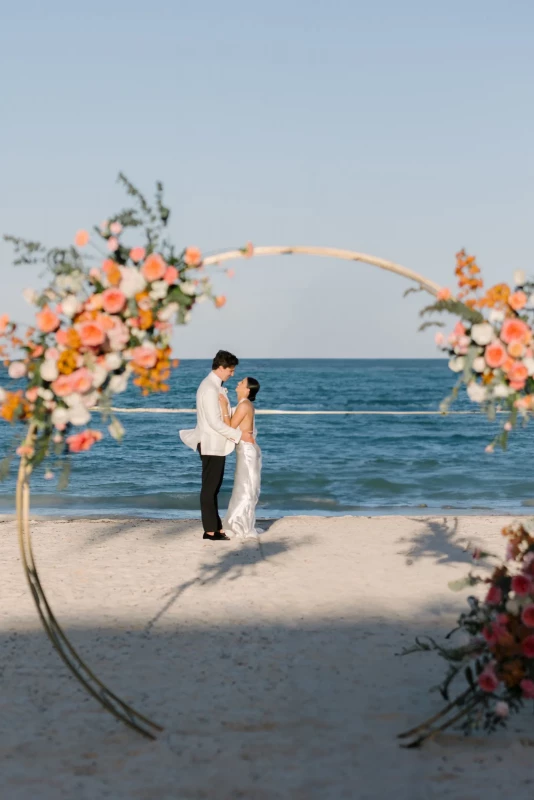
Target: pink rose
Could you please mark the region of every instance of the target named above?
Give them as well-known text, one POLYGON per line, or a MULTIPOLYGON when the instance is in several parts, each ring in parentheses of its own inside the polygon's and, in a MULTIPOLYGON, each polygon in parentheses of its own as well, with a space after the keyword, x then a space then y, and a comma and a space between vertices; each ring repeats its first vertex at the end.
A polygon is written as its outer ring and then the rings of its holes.
POLYGON ((110 314, 115 314, 121 312, 126 303, 126 297, 119 289, 113 288, 107 288, 102 294, 102 306, 105 311, 110 314))
POLYGON ((486 596, 485 602, 490 605, 497 605, 501 602, 502 598, 502 591, 499 587, 495 586, 491 586, 486 596))
POLYGON ((131 249, 129 254, 132 261, 138 263, 144 259, 146 252, 145 248, 141 247, 136 247, 131 249))
POLYGON ((118 222, 114 222, 109 225, 109 229, 111 233, 115 236, 119 236, 123 229, 123 226, 118 222))
POLYGON ((176 281, 178 277, 178 270, 172 266, 168 266, 164 275, 164 279, 169 285, 173 285, 176 281))
POLYGON ((534 658, 534 635, 530 635, 523 640, 522 646, 522 650, 524 655, 528 658, 534 658))
POLYGON ((532 586, 532 582, 530 578, 523 575, 513 576, 511 584, 511 589, 519 596, 524 596, 529 594, 532 586))
POLYGON ((521 617, 522 621, 525 626, 530 628, 534 628, 534 604, 530 604, 524 608, 521 617))
POLYGON ((107 242, 107 249, 113 252, 119 249, 119 243, 117 238, 113 236, 109 238, 107 242))
POLYGON ((530 679, 523 679, 520 683, 520 685, 524 698, 529 699, 534 699, 534 681, 530 679))
POLYGON ((479 686, 484 692, 491 693, 497 689, 499 682, 492 666, 487 666, 480 675, 478 679, 479 686))

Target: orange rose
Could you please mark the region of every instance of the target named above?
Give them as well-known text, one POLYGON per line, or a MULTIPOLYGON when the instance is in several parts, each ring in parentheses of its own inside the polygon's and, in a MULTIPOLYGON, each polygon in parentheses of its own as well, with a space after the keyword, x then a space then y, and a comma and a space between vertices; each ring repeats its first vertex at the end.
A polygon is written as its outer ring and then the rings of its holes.
POLYGON ((110 314, 115 314, 121 311, 126 303, 126 297, 119 289, 109 288, 102 293, 102 304, 105 311, 110 314))
POLYGON ((76 247, 83 247, 87 245, 89 241, 90 237, 89 233, 85 230, 79 230, 76 234, 74 240, 76 247))
POLYGON ((147 282, 151 282, 159 280, 164 277, 167 267, 166 263, 160 255, 155 253, 148 256, 141 269, 141 273, 147 282))
POLYGON ((42 310, 42 311, 36 314, 37 324, 38 328, 44 333, 49 333, 55 331, 59 327, 60 321, 57 315, 46 305, 42 310))
POLYGON ((82 322, 78 329, 78 333, 83 347, 96 347, 102 345, 105 339, 105 333, 101 325, 93 321, 82 322))
POLYGON ((215 304, 216 308, 220 308, 224 306, 226 303, 226 297, 224 296, 217 296, 215 299, 215 304))
POLYGON ((192 267, 196 267, 200 265, 202 260, 202 257, 200 249, 196 247, 188 247, 185 252, 184 259, 185 265, 192 267))
POLYGON ((526 304, 528 299, 526 294, 522 291, 517 291, 510 295, 508 299, 508 303, 513 310, 518 311, 523 308, 526 304))
POLYGON ((118 286, 122 279, 122 275, 119 267, 116 262, 111 259, 106 259, 103 263, 102 268, 106 276, 108 281, 111 286, 118 286))

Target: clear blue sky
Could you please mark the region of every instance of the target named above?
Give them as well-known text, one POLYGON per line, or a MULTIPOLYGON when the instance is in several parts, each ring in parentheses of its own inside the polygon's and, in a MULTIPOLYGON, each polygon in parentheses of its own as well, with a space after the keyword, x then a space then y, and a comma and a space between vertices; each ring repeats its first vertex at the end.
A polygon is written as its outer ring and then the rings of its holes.
MULTIPOLYGON (((68 243, 78 228, 91 226, 123 204, 114 176, 122 169, 147 192, 155 179, 163 179, 173 212, 171 230, 177 244, 195 244, 206 250, 244 244, 318 244, 352 248, 396 260, 449 286, 457 248, 464 246, 477 254, 490 282, 509 277, 515 267, 530 270, 533 262, 534 137, 533 68, 534 5, 531 1, 453 0, 443 4, 426 0, 361 0, 243 2, 239 0, 172 0, 89 2, 23 0, 3 6, 0 21, 0 47, 2 102, 0 196, 1 230, 44 240, 48 245, 68 243)), ((422 294, 403 300, 404 281, 367 266, 305 258, 248 261, 238 264, 236 279, 218 279, 217 288, 229 296, 225 310, 199 307, 192 324, 177 333, 174 350, 179 357, 205 357, 221 346, 247 357, 315 356, 364 357, 434 356, 433 333, 416 333, 422 294)), ((30 317, 19 291, 36 280, 33 271, 10 266, 10 249, 0 245, 2 309, 30 317)))

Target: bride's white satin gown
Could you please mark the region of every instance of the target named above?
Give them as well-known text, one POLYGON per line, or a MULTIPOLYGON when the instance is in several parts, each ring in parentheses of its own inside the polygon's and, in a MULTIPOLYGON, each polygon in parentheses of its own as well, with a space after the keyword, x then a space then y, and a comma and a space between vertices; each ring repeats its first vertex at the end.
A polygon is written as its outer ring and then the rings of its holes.
MULTIPOLYGON (((256 538, 262 529, 256 529, 256 508, 260 494, 261 482, 262 452, 258 445, 245 442, 239 442, 236 447, 236 465, 233 490, 226 515, 223 521, 223 528, 229 537, 242 539, 256 538)), ((254 425, 254 437, 256 440, 256 429, 254 425)))

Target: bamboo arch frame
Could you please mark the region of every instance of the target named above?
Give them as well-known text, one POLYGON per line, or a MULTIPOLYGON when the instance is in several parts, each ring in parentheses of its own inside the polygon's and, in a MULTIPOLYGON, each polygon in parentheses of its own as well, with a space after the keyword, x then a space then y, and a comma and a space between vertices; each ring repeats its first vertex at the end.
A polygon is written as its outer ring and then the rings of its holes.
MULTIPOLYGON (((32 468, 25 456, 21 456, 16 488, 16 515, 19 546, 23 568, 40 619, 47 636, 65 664, 79 682, 109 713, 146 738, 153 739, 163 728, 138 712, 103 684, 86 664, 73 646, 57 620, 48 601, 37 570, 33 550, 29 520, 30 500, 30 479, 32 468)), ((354 251, 334 248, 305 246, 265 246, 254 248, 250 254, 245 250, 227 250, 204 258, 203 265, 207 266, 241 258, 256 256, 303 254, 367 263, 411 280, 432 295, 436 295, 441 287, 433 281, 409 269, 390 261, 354 251)), ((35 424, 31 422, 24 444, 32 445, 35 434, 35 424)))

